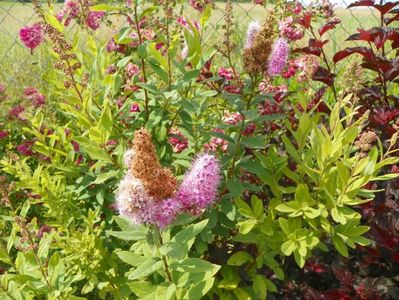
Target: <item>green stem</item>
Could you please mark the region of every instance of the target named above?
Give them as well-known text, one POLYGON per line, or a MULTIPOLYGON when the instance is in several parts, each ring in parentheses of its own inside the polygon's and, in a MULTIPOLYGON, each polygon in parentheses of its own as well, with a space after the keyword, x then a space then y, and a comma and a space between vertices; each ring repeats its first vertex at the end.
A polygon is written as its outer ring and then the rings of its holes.
MULTIPOLYGON (((168 281, 171 282, 172 282, 172 278, 167 261, 167 259, 165 255, 163 255, 161 256, 164 264, 164 269, 167 276, 168 281)), ((160 240, 160 246, 162 246, 164 245, 162 237, 162 235, 159 229, 158 228, 158 232, 160 240)))
MULTIPOLYGON (((137 11, 137 2, 134 6, 134 16, 136 27, 137 32, 139 40, 139 44, 142 45, 143 42, 141 33, 137 11)), ((149 100, 148 93, 146 88, 144 88, 145 106, 145 113, 146 111, 145 120, 145 124, 146 124, 149 118, 149 100)), ((147 77, 145 67, 145 61, 142 57, 141 60, 141 68, 142 70, 144 83, 147 84, 147 77)))

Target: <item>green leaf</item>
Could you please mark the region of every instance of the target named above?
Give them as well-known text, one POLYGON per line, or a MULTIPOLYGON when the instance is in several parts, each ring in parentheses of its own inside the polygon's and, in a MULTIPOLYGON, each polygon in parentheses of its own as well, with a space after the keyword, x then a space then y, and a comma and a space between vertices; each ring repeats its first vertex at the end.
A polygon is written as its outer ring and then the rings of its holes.
POLYGON ((349 253, 348 254, 348 250, 345 244, 341 238, 339 236, 335 235, 333 237, 332 235, 332 240, 335 247, 339 253, 345 257, 348 257, 349 253))
POLYGON ((137 297, 142 298, 154 293, 154 291, 156 291, 157 286, 153 284, 148 281, 136 281, 132 282, 127 282, 127 284, 131 290, 137 297))
POLYGON ((346 224, 347 220, 345 217, 345 216, 342 215, 337 208, 338 207, 335 207, 331 209, 331 215, 334 221, 338 223, 345 224, 346 224))
MULTIPOLYGON (((309 193, 308 186, 305 184, 299 184, 296 189, 295 194, 295 200, 299 203, 303 204, 305 203, 309 203, 311 198, 309 193)), ((303 205, 302 206, 303 208, 303 205)))
POLYGON ((51 257, 48 264, 48 278, 49 276, 51 286, 57 288, 57 289, 61 289, 61 285, 63 284, 65 275, 65 267, 61 258, 58 252, 55 252, 51 257))
POLYGON ((256 218, 252 210, 251 206, 250 206, 244 201, 240 198, 237 198, 235 202, 235 203, 238 208, 238 212, 239 210, 240 214, 249 218, 256 218))
POLYGON ((99 4, 97 5, 91 6, 90 9, 92 11, 111 11, 115 9, 118 9, 118 7, 110 6, 112 5, 103 4, 99 4))
POLYGON ((239 232, 244 235, 248 234, 258 223, 259 222, 255 219, 250 219, 245 221, 237 223, 237 224, 239 228, 239 232))
POLYGON ((251 201, 252 209, 256 218, 259 219, 262 217, 263 217, 264 209, 262 200, 261 200, 255 195, 254 194, 251 198, 251 201))
POLYGON ((321 212, 319 210, 309 207, 308 207, 304 209, 304 213, 307 218, 313 219, 320 216, 321 212))
POLYGON ((267 286, 265 281, 266 279, 264 276, 260 275, 256 274, 258 275, 253 276, 253 288, 258 298, 256 299, 266 299, 267 295, 267 286))
POLYGON ((212 278, 207 278, 204 280, 196 284, 191 288, 189 289, 188 294, 188 299, 193 300, 199 299, 203 299, 203 298, 212 287, 214 283, 214 277, 210 277, 212 278))
POLYGON ((11 264, 11 262, 7 253, 7 250, 4 248, 2 243, 0 243, 0 262, 6 263, 7 264, 11 264))
POLYGON ((116 251, 115 254, 124 262, 132 266, 134 266, 136 267, 140 265, 145 262, 148 258, 149 257, 142 256, 132 252, 128 251, 116 251))
POLYGON ((266 142, 263 136, 257 136, 255 137, 246 137, 242 139, 241 144, 246 147, 249 148, 258 148, 262 149, 266 147, 266 142))
POLYGON ((183 81, 188 82, 195 79, 199 76, 200 72, 200 70, 196 69, 194 70, 192 70, 185 73, 183 77, 183 81))
POLYGON ((231 179, 226 182, 226 184, 228 189, 230 193, 233 197, 240 197, 242 193, 245 189, 242 183, 233 179, 231 179))
POLYGON ((62 33, 64 29, 63 27, 56 17, 47 11, 45 10, 43 10, 44 16, 46 22, 57 30, 62 33))
POLYGON ((252 300, 252 298, 244 289, 240 288, 236 288, 234 291, 235 296, 239 299, 237 300, 252 300))
POLYGON ((52 240, 53 234, 45 233, 41 239, 39 245, 38 253, 37 253, 39 258, 45 260, 43 259, 47 259, 48 251, 49 253, 50 245, 52 240))
POLYGON ((160 249, 161 254, 171 258, 180 259, 184 258, 187 252, 184 248, 186 248, 180 243, 172 242, 168 242, 164 244, 160 249))
POLYGON ((149 64, 152 69, 159 77, 162 80, 166 83, 170 82, 169 81, 169 76, 167 72, 165 72, 163 68, 156 64, 149 62, 149 64))
POLYGON ((112 231, 108 230, 107 232, 106 230, 106 234, 123 240, 130 241, 144 240, 146 237, 146 233, 142 231, 112 231))
POLYGON ((294 251, 294 257, 296 262, 300 268, 304 268, 303 267, 305 263, 305 257, 301 255, 300 255, 299 251, 294 251))
POLYGON ((99 175, 93 183, 94 184, 101 184, 105 182, 106 181, 111 178, 115 178, 117 176, 118 172, 119 171, 113 170, 111 170, 111 171, 103 173, 100 173, 99 175))
POLYGON ((293 242, 290 240, 289 240, 285 242, 281 245, 281 251, 282 251, 284 255, 288 256, 291 255, 295 248, 295 242, 293 242))
POLYGON ((230 256, 227 262, 228 265, 236 266, 240 266, 248 262, 253 260, 253 257, 247 252, 241 251, 239 251, 230 256))
POLYGON ((129 273, 128 278, 130 280, 135 280, 141 278, 146 277, 157 271, 161 269, 163 265, 163 261, 158 258, 150 258, 146 260, 141 264, 132 272, 129 273))
POLYGON ((176 299, 175 296, 176 288, 175 284, 166 282, 159 285, 155 286, 156 290, 152 293, 151 294, 147 294, 143 297, 139 299, 143 300, 165 300, 176 299))
POLYGON ((297 211, 297 209, 293 208, 289 205, 285 203, 282 203, 278 205, 274 208, 278 211, 281 212, 289 213, 297 211))
POLYGON ((190 240, 199 234, 207 225, 209 220, 207 219, 206 219, 198 223, 189 225, 189 226, 177 233, 171 240, 172 242, 181 243, 186 242, 190 240))
POLYGON ((108 163, 112 163, 112 160, 108 153, 102 148, 101 149, 100 145, 84 137, 74 137, 75 141, 79 143, 80 146, 82 146, 89 156, 93 159, 103 161, 108 163))
POLYGON ((140 231, 143 231, 145 235, 146 230, 144 226, 141 227, 135 224, 129 219, 127 217, 119 216, 114 216, 113 218, 116 222, 121 230, 124 231, 128 231, 132 230, 133 231, 138 231, 139 229, 143 229, 140 231))
POLYGON ((186 258, 186 259, 170 264, 171 268, 179 272, 198 273, 204 273, 208 272, 213 275, 216 274, 220 267, 220 266, 211 263, 207 261, 203 260, 199 258, 186 258))
MULTIPOLYGON (((157 62, 162 68, 164 70, 168 70, 168 63, 166 59, 161 53, 161 52, 156 49, 156 43, 152 43, 148 45, 147 49, 149 53, 157 62)), ((167 75, 166 71, 165 72, 167 75)))

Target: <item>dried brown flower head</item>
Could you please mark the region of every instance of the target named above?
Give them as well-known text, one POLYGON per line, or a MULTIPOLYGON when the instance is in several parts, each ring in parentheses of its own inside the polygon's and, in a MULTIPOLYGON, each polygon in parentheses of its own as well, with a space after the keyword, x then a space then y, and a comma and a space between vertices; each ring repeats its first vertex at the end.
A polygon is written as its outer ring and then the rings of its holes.
POLYGON ((147 193, 156 200, 160 201, 173 196, 177 186, 177 182, 171 170, 162 167, 157 157, 154 144, 152 142, 150 134, 145 129, 141 129, 135 132, 135 136, 133 142, 134 157, 130 166, 133 176, 141 180, 147 193))
POLYGON ((263 73, 266 68, 268 59, 270 54, 275 36, 275 31, 276 21, 274 15, 271 13, 269 13, 266 19, 263 23, 260 30, 256 35, 254 39, 252 47, 244 49, 243 57, 244 63, 244 67, 247 72, 253 74, 259 73, 263 73))
POLYGON ((378 138, 375 132, 371 131, 366 131, 368 132, 363 132, 359 137, 359 139, 355 142, 355 146, 358 147, 361 152, 367 152, 372 149, 373 145, 378 139, 378 138))

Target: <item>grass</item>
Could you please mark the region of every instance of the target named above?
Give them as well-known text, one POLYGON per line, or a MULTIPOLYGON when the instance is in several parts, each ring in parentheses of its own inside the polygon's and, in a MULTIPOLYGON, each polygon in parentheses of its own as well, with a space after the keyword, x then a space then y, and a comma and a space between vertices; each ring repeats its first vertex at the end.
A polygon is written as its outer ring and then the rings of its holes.
MULTIPOLYGON (((18 36, 19 29, 26 24, 33 24, 37 19, 31 5, 14 2, 1 1, 0 4, 0 62, 2 67, 0 70, 0 82, 4 82, 10 86, 14 86, 19 89, 26 86, 35 86, 39 87, 44 84, 42 77, 43 71, 52 66, 50 56, 45 47, 40 47, 34 50, 32 55, 20 42, 18 36)), ((326 34, 326 38, 332 40, 327 47, 327 52, 329 56, 337 51, 353 44, 352 42, 346 42, 345 40, 350 33, 354 33, 358 27, 368 28, 378 24, 377 20, 368 9, 351 11, 343 9, 337 9, 337 15, 343 21, 336 29, 331 31, 326 34)), ((263 21, 266 11, 263 7, 249 3, 239 3, 235 5, 234 13, 236 24, 235 30, 237 34, 236 38, 239 49, 245 36, 247 25, 251 20, 263 21)), ((216 4, 216 8, 211 17, 210 21, 211 25, 207 39, 207 44, 212 45, 220 41, 222 37, 221 25, 223 24, 223 16, 224 4, 220 2, 216 4)), ((98 32, 97 35, 102 37, 106 36, 110 36, 110 29, 106 32, 98 32)), ((193 11, 189 10, 185 13, 192 15, 193 11)))

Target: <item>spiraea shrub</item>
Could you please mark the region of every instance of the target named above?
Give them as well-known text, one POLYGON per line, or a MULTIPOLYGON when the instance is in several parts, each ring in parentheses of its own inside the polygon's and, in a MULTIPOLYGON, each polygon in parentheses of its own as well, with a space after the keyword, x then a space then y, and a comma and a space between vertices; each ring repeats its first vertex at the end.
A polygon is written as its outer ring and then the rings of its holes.
MULTIPOLYGON (((384 103, 384 112, 395 107, 394 87, 387 87, 388 83, 396 84, 395 60, 384 47, 379 42, 395 41, 394 17, 382 19, 382 28, 359 33, 350 39, 371 41, 382 55, 372 58, 374 46, 346 49, 329 59, 325 33, 333 30, 339 22, 328 0, 305 8, 298 2, 278 2, 260 19, 245 25, 245 34, 238 30, 233 3, 226 0, 223 22, 217 40, 212 34, 213 1, 108 1, 66 0, 60 10, 51 2, 32 1, 37 17, 35 22, 21 28, 19 36, 28 53, 44 47, 51 55, 52 70, 40 75, 47 84, 45 91, 27 85, 10 94, 11 86, 0 85, 0 100, 8 109, 0 119, 0 225, 0 294, 2 299, 370 299, 396 299, 398 294, 398 237, 396 225, 397 201, 398 130, 393 113, 382 126, 376 126, 375 118, 383 118, 376 103, 384 103), (363 67, 375 72, 381 81, 362 81, 362 74, 354 63, 347 71, 357 75, 343 87, 335 65, 353 52, 363 55, 363 67), (372 90, 381 96, 374 102, 372 90), (389 66, 391 76, 384 73, 389 66)), ((385 16, 395 7, 373 5, 385 16)), ((266 6, 262 0, 254 4, 266 6)))

